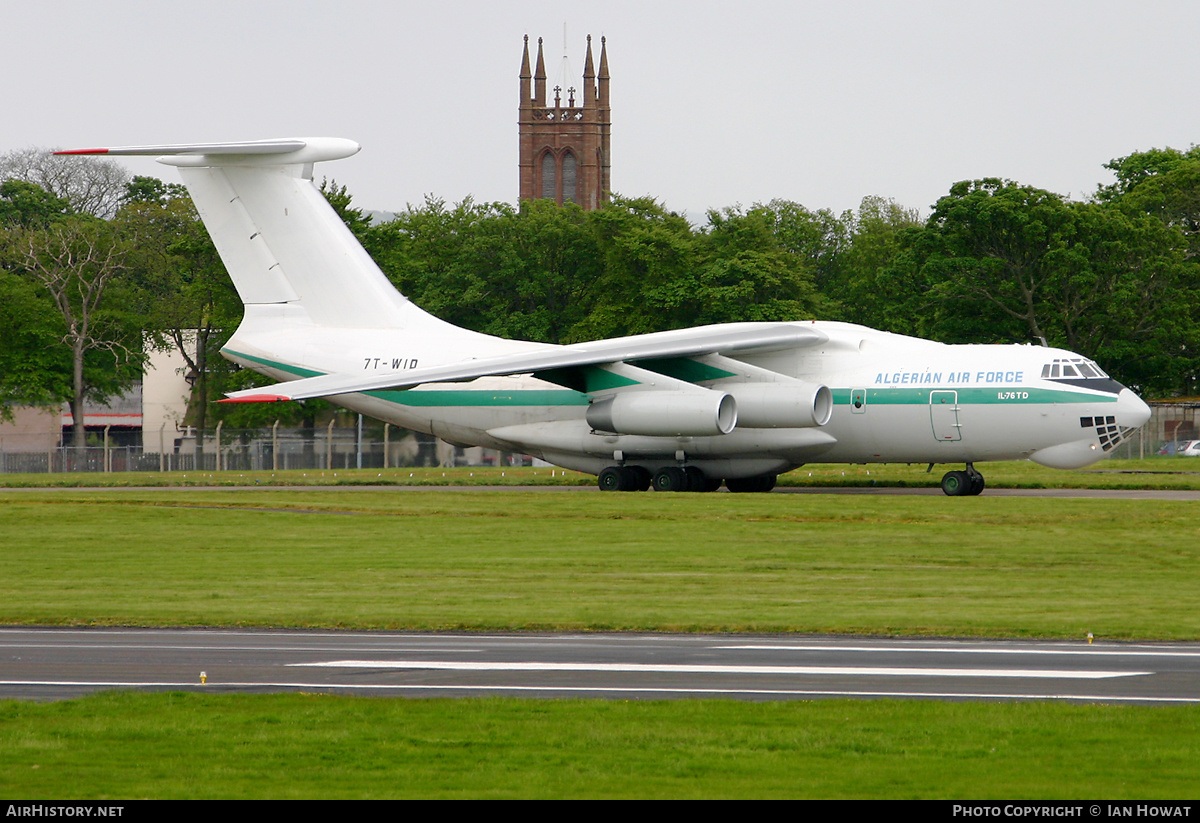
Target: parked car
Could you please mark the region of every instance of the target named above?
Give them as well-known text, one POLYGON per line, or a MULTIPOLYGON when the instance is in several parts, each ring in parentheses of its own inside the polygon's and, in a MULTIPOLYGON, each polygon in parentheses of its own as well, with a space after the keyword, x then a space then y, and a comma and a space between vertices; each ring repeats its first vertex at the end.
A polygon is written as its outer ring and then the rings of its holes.
POLYGON ((1200 456, 1200 440, 1181 440, 1177 441, 1170 441, 1164 444, 1158 451, 1158 455, 1189 456, 1200 456))

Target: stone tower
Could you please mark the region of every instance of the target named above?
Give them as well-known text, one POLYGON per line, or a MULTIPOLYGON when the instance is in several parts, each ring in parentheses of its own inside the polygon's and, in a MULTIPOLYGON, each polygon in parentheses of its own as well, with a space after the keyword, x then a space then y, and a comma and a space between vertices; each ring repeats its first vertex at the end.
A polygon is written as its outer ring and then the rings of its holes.
POLYGON ((595 209, 607 201, 610 190, 610 146, 611 124, 609 97, 609 76, 604 37, 601 41, 599 73, 594 69, 591 42, 589 34, 583 75, 582 100, 577 99, 576 88, 554 87, 552 101, 548 103, 546 74, 541 38, 539 38, 535 70, 531 73, 528 40, 526 35, 520 77, 520 199, 527 200, 543 198, 555 200, 559 204, 576 203, 586 210, 595 209))

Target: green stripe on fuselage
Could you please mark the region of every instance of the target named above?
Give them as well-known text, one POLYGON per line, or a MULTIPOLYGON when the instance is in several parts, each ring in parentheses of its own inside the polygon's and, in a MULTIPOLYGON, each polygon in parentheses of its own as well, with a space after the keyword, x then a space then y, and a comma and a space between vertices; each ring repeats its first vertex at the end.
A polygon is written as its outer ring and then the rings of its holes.
POLYGON ((299 377, 312 377, 323 376, 325 372, 310 370, 297 366, 263 358, 227 349, 221 349, 222 354, 226 354, 295 375, 299 377))
MULTIPOLYGON (((1093 394, 1077 391, 997 386, 993 387, 937 387, 929 389, 866 389, 867 405, 928 405, 931 391, 936 392, 957 391, 959 404, 982 405, 1007 404, 1102 403, 1116 402, 1116 394, 1093 394)), ((850 405, 852 389, 832 389, 834 405, 850 405)))

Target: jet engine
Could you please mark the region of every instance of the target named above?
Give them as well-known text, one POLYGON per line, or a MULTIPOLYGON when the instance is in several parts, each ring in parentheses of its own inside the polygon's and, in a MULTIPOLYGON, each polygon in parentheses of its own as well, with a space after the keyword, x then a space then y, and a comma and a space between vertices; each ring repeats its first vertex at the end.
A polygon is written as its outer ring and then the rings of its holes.
POLYGON ((738 424, 738 407, 733 397, 726 393, 706 390, 693 392, 663 391, 628 391, 595 401, 589 407, 586 413, 586 420, 593 430, 623 434, 654 436, 711 436, 727 434, 738 424))
POLYGON ((801 382, 791 383, 745 383, 721 386, 737 401, 737 425, 742 428, 803 428, 824 426, 831 418, 833 404, 831 391, 827 386, 801 382))

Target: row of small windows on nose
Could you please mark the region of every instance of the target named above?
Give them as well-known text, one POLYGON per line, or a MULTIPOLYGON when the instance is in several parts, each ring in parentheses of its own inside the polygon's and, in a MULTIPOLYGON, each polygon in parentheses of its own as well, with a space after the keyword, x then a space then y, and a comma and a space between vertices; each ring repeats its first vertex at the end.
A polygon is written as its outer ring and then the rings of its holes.
POLYGON ((1101 447, 1105 452, 1109 451, 1119 443, 1123 438, 1116 424, 1115 416, 1080 417, 1081 428, 1090 428, 1095 426, 1101 447))

